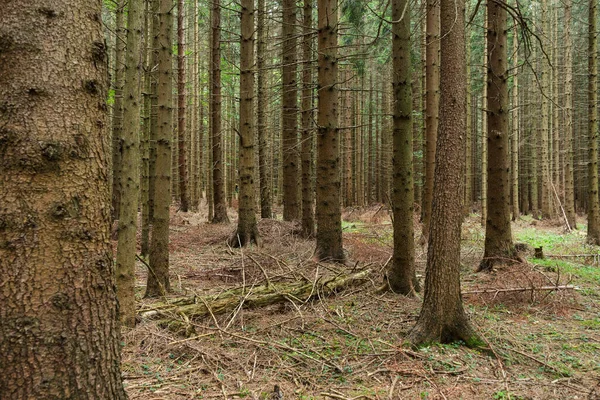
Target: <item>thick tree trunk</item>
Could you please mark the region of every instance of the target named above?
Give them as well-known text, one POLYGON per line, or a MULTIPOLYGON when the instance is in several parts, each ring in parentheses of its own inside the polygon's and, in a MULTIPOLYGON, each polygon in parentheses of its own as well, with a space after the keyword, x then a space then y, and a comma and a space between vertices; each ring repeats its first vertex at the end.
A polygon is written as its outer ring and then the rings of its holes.
POLYGON ((425 128, 426 126, 425 147, 425 175, 422 214, 423 229, 422 234, 426 241, 428 234, 430 220, 433 194, 435 162, 436 140, 438 130, 439 116, 440 80, 440 4, 438 0, 427 0, 426 35, 426 109, 425 128))
POLYGON ((598 74, 597 61, 597 53, 598 49, 597 40, 597 2, 594 0, 589 0, 588 27, 588 103, 589 110, 588 133, 589 148, 588 153, 588 229, 587 233, 588 237, 588 242, 592 244, 600 245, 600 208, 598 194, 598 118, 597 93, 598 89, 597 78, 598 74))
POLYGON ((282 57, 283 61, 282 74, 282 142, 283 164, 283 220, 290 221, 300 219, 301 208, 299 201, 299 157, 297 132, 298 120, 297 89, 296 73, 297 69, 296 11, 296 0, 283 0, 282 5, 283 10, 282 29, 282 57))
POLYGON ((316 255, 318 259, 343 262, 345 258, 342 246, 341 211, 340 204, 340 175, 338 113, 338 95, 336 85, 338 67, 337 58, 337 29, 338 25, 337 4, 336 0, 318 0, 318 52, 319 56, 318 81, 318 123, 319 131, 317 141, 317 156, 316 209, 317 230, 316 239, 316 255))
POLYGON ((159 38, 158 59, 157 106, 158 110, 157 121, 156 156, 154 194, 154 208, 149 261, 150 259, 150 269, 147 280, 146 297, 155 297, 163 295, 170 290, 169 271, 169 232, 171 193, 171 164, 172 116, 173 112, 172 101, 172 80, 173 70, 172 55, 173 5, 172 0, 159 0, 158 10, 159 38))
MULTIPOLYGON (((487 198, 488 180, 488 124, 487 120, 488 116, 487 107, 488 109, 488 84, 484 81, 482 93, 482 121, 481 144, 481 194, 480 198, 481 204, 481 223, 484 229, 487 221, 487 208, 488 202, 487 198)), ((492 0, 486 0, 486 6, 484 9, 484 38, 485 48, 483 56, 483 76, 487 77, 489 63, 489 59, 487 55, 488 39, 488 23, 489 13, 487 3, 492 0)))
POLYGON ((180 208, 182 212, 187 212, 189 208, 188 183, 188 176, 186 150, 186 97, 185 90, 186 86, 185 67, 184 19, 184 0, 178 0, 177 5, 177 66, 178 70, 177 79, 178 109, 177 115, 178 119, 178 160, 179 192, 180 208))
POLYGON ((301 159, 302 163, 302 232, 304 237, 312 237, 315 231, 314 214, 314 188, 312 182, 312 173, 314 138, 313 119, 313 77, 312 70, 313 66, 312 59, 313 29, 313 19, 312 14, 313 0, 304 0, 303 13, 303 63, 302 116, 302 155, 301 159))
POLYGON ((88 0, 76 1, 57 0, 41 4, 36 1, 0 2, 0 160, 0 330, 0 399, 126 399, 120 375, 120 339, 110 233, 110 143, 107 133, 107 50, 102 32, 101 2, 88 0))
POLYGON ((267 112, 268 98, 266 60, 266 51, 267 29, 265 21, 266 7, 265 0, 258 0, 257 31, 257 124, 259 147, 259 165, 261 218, 273 218, 271 187, 272 186, 270 168, 270 148, 274 145, 269 139, 267 124, 267 112))
POLYGON ((129 4, 128 14, 127 49, 125 60, 125 78, 123 108, 122 151, 121 174, 121 199, 119 221, 116 270, 117 284, 117 291, 120 308, 120 321, 127 326, 135 326, 135 275, 137 220, 140 179, 140 156, 139 149, 142 64, 143 66, 142 48, 143 4, 142 0, 131 0, 129 4))
POLYGON ((260 244, 260 240, 257 225, 255 209, 256 199, 254 178, 255 174, 255 133, 253 121, 254 117, 253 101, 254 95, 254 7, 253 0, 241 0, 241 7, 240 80, 239 166, 239 211, 237 231, 230 240, 230 244, 235 247, 242 247, 254 243, 260 244))
POLYGON ((508 105, 508 93, 507 32, 506 28, 507 12, 503 6, 493 1, 489 1, 487 7, 488 13, 487 46, 488 69, 487 78, 487 116, 488 167, 487 214, 484 257, 479 266, 479 270, 491 270, 495 264, 505 262, 513 258, 515 254, 512 239, 510 207, 510 179, 508 105))
POLYGON ((414 204, 412 165, 413 160, 412 149, 412 97, 410 81, 411 76, 410 37, 410 8, 407 0, 392 0, 392 20, 397 21, 392 26, 393 92, 394 98, 393 121, 393 184, 392 199, 394 247, 392 265, 388 275, 389 287, 395 292, 412 297, 418 288, 415 270, 414 226, 413 222, 414 204))
POLYGON ((469 346, 480 345, 476 334, 470 326, 462 304, 460 285, 460 244, 462 213, 462 196, 457 196, 462 186, 462 172, 464 168, 464 133, 466 126, 466 80, 464 18, 464 0, 441 0, 441 61, 440 86, 445 89, 441 92, 440 105, 440 126, 437 142, 437 154, 431 224, 429 234, 429 246, 423 307, 416 324, 407 337, 414 346, 434 342, 451 342, 462 340, 469 346))

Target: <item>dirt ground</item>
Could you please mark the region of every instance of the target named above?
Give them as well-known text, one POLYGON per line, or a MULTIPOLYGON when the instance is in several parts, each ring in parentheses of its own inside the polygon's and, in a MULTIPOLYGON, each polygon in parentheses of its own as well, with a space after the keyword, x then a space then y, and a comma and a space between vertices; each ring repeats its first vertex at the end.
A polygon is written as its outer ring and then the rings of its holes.
MULTIPOLYGON (((184 298, 195 299, 241 287, 246 294, 262 283, 315 282, 340 274, 367 269, 373 271, 362 285, 350 287, 332 296, 318 296, 306 302, 288 295, 282 303, 253 309, 243 308, 244 296, 239 296, 239 306, 230 312, 193 321, 173 312, 168 319, 178 322, 178 330, 164 328, 164 318, 141 317, 136 327, 124 333, 123 374, 130 399, 520 399, 600 399, 600 269, 597 257, 587 256, 600 250, 586 245, 584 233, 565 233, 559 223, 551 224, 524 218, 513 224, 515 239, 543 249, 551 256, 545 261, 534 261, 531 248, 525 251, 528 263, 505 266, 490 273, 473 273, 482 255, 484 234, 477 215, 467 218, 463 226, 462 261, 462 285, 464 304, 473 325, 488 344, 492 351, 470 350, 459 343, 412 349, 402 343, 418 315, 421 301, 392 294, 375 294, 383 281, 383 273, 393 250, 390 218, 385 207, 377 206, 344 210, 344 242, 352 267, 313 262, 314 242, 295 235, 296 225, 276 220, 260 220, 259 229, 264 242, 261 248, 232 249, 225 244, 236 224, 210 225, 203 214, 173 212, 171 230, 171 286, 175 291, 165 299, 143 300, 147 269, 140 261, 137 271, 137 286, 140 312, 151 310, 161 304, 184 298), (561 290, 535 290, 545 286, 567 286, 561 290)), ((426 256, 424 247, 416 246, 418 275, 423 279, 426 256)), ((415 231, 420 233, 420 225, 415 219, 415 231)))

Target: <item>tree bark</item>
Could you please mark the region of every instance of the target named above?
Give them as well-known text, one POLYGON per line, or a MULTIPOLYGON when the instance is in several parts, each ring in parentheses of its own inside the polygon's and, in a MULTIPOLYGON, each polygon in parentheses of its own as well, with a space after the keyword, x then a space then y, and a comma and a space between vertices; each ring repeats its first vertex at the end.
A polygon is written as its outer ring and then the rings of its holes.
POLYGON ((520 92, 519 87, 519 61, 518 28, 515 26, 513 30, 513 74, 512 109, 513 109, 512 116, 511 154, 511 181, 512 193, 511 197, 512 219, 514 221, 518 219, 520 214, 519 207, 519 123, 520 114, 519 95, 520 92))
POLYGON ((257 124, 259 147, 259 166, 260 190, 261 218, 272 218, 273 214, 272 210, 271 179, 269 157, 270 149, 273 144, 269 141, 269 137, 267 125, 267 110, 268 100, 266 60, 266 49, 267 31, 265 21, 266 7, 265 0, 258 0, 257 33, 257 120, 257 124))
POLYGON ((178 160, 179 192, 180 208, 182 212, 187 212, 189 208, 188 183, 188 176, 186 150, 186 97, 185 90, 186 86, 185 67, 185 50, 184 27, 184 0, 177 0, 177 69, 178 67, 177 80, 178 108, 177 110, 178 126, 178 160))
POLYGON ((118 219, 119 215, 120 199, 121 195, 120 190, 121 161, 122 157, 121 152, 121 146, 123 123, 123 93, 126 43, 126 30, 124 18, 125 12, 125 0, 119 0, 116 4, 115 15, 116 22, 115 33, 115 42, 114 99, 112 127, 112 209, 113 219, 118 219))
POLYGON ((171 164, 172 116, 173 112, 172 101, 172 58, 173 0, 159 0, 158 12, 159 36, 158 60, 157 105, 158 110, 157 119, 156 157, 155 173, 153 224, 152 228, 150 253, 149 258, 151 267, 147 277, 146 297, 154 297, 161 296, 170 291, 169 268, 169 232, 171 193, 171 164))
POLYGON ((440 85, 442 89, 440 101, 440 123, 437 141, 434 192, 427 258, 427 266, 423 306, 416 324, 409 334, 408 339, 414 346, 437 342, 447 343, 462 340, 469 346, 475 346, 481 344, 469 323, 462 304, 460 284, 460 243, 462 216, 462 197, 457 195, 462 187, 462 173, 464 169, 464 133, 466 126, 466 68, 465 61, 464 0, 441 0, 441 54, 440 85))
POLYGON ((237 231, 230 240, 230 244, 235 247, 242 247, 253 243, 260 244, 260 240, 257 225, 255 209, 256 199, 254 178, 255 174, 255 133, 253 121, 254 117, 253 103, 254 99, 254 7, 253 0, 241 0, 241 7, 240 82, 240 117, 239 140, 239 211, 237 231))
POLYGON ((107 50, 102 31, 101 2, 88 0, 77 1, 56 0, 42 4, 36 1, 0 2, 0 213, 0 372, 0 399, 126 399, 120 373, 120 339, 110 233, 110 141, 107 132, 107 50))
POLYGON ((515 257, 515 253, 512 238, 510 206, 510 178, 508 112, 508 94, 507 31, 506 27, 507 11, 503 6, 495 1, 489 1, 487 7, 488 13, 487 46, 488 69, 487 76, 487 139, 488 147, 487 158, 488 162, 487 199, 487 214, 484 256, 479 266, 479 270, 491 270, 495 264, 502 263, 515 257))
POLYGON ((304 0, 303 13, 303 78, 302 101, 302 155, 301 159, 302 163, 302 232, 303 236, 308 238, 314 236, 315 229, 314 214, 314 186, 312 182, 312 173, 314 138, 313 117, 313 82, 312 66, 313 20, 312 14, 313 0, 304 0))
POLYGON ((573 139, 574 135, 573 112, 573 58, 572 54, 573 48, 573 42, 571 33, 572 19, 572 9, 571 0, 565 0, 563 4, 565 8, 565 28, 564 32, 565 50, 565 91, 564 119, 565 123, 564 155, 565 159, 565 166, 564 170, 565 178, 565 192, 564 209, 569 226, 573 229, 577 228, 576 222, 575 203, 574 173, 573 156, 573 139))
POLYGON ((589 0, 588 17, 588 100, 589 114, 588 127, 588 172, 588 242, 596 245, 600 245, 600 207, 598 195, 598 118, 597 93, 598 89, 597 78, 598 74, 597 61, 597 53, 598 49, 597 38, 597 2, 594 0, 589 0))
POLYGON ((391 269, 388 274, 389 287, 395 292, 408 296, 414 296, 418 286, 415 269, 414 226, 413 222, 414 204, 412 165, 413 160, 412 149, 412 109, 410 40, 410 8, 408 0, 392 0, 392 18, 394 22, 392 26, 393 92, 394 96, 393 121, 393 183, 392 200, 394 245, 391 269))
POLYGON ((283 42, 282 47, 282 57, 283 61, 282 74, 282 142, 283 164, 283 220, 291 221, 300 219, 299 188, 299 158, 297 130, 298 122, 297 88, 296 75, 297 68, 296 64, 297 60, 296 19, 296 0, 282 0, 282 6, 283 10, 282 29, 283 42))
POLYGON ((137 220, 138 204, 140 184, 140 154, 139 150, 141 87, 142 68, 143 62, 142 52, 143 0, 130 0, 128 9, 127 48, 125 59, 125 83, 124 88, 121 175, 121 200, 119 222, 116 271, 120 318, 123 325, 131 327, 135 325, 135 275, 137 220))
POLYGON ((225 187, 224 172, 225 166, 223 162, 223 142, 221 124, 221 63, 220 40, 221 21, 220 0, 213 0, 213 5, 211 14, 212 28, 212 45, 210 75, 210 95, 211 107, 210 120, 212 143, 211 141, 212 154, 211 166, 208 170, 212 172, 212 188, 213 202, 214 206, 212 220, 213 223, 229 223, 229 218, 227 212, 227 207, 225 193, 225 187))
POLYGON ((338 68, 337 57, 337 29, 338 25, 337 4, 336 0, 318 0, 318 60, 319 65, 318 72, 318 123, 319 131, 317 139, 317 150, 316 215, 317 224, 316 245, 316 255, 318 259, 343 262, 345 258, 342 245, 341 212, 340 203, 340 174, 338 114, 338 95, 336 85, 338 68))

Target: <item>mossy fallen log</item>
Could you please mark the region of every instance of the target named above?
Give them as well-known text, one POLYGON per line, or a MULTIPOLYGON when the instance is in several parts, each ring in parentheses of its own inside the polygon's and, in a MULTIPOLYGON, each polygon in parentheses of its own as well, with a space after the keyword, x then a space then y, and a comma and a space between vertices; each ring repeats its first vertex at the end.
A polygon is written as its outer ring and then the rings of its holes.
POLYGON ((209 316, 232 312, 241 308, 246 309, 263 307, 288 301, 292 301, 297 304, 305 302, 320 296, 329 296, 349 287, 357 286, 365 282, 372 271, 367 269, 352 274, 340 275, 330 278, 319 278, 314 282, 307 281, 288 283, 267 283, 262 285, 231 289, 217 295, 197 296, 190 298, 180 299, 166 303, 158 303, 140 311, 139 316, 144 319, 150 318, 155 319, 172 320, 177 316, 183 317, 184 320, 196 320, 209 316))

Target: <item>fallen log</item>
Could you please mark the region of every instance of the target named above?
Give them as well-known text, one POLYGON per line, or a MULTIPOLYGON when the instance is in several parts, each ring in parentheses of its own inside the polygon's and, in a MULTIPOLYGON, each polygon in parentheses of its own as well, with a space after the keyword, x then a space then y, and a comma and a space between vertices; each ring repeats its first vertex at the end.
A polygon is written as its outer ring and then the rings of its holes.
POLYGON ((145 319, 152 318, 171 319, 175 316, 180 316, 190 320, 199 319, 209 316, 231 312, 241 308, 245 309, 262 307, 287 301, 292 301, 296 303, 303 303, 319 296, 328 296, 336 293, 348 287, 357 286, 365 282, 372 271, 368 269, 347 275, 340 275, 327 279, 318 278, 315 282, 305 281, 290 283, 265 284, 256 286, 232 289, 216 295, 198 296, 190 298, 176 300, 169 303, 159 303, 140 311, 139 316, 145 319))
POLYGON ((559 285, 557 286, 551 286, 529 287, 507 288, 491 288, 479 290, 467 291, 462 292, 463 295, 472 294, 483 294, 492 293, 496 294, 501 293, 515 292, 534 291, 555 291, 562 290, 578 290, 578 287, 571 285, 559 285))

